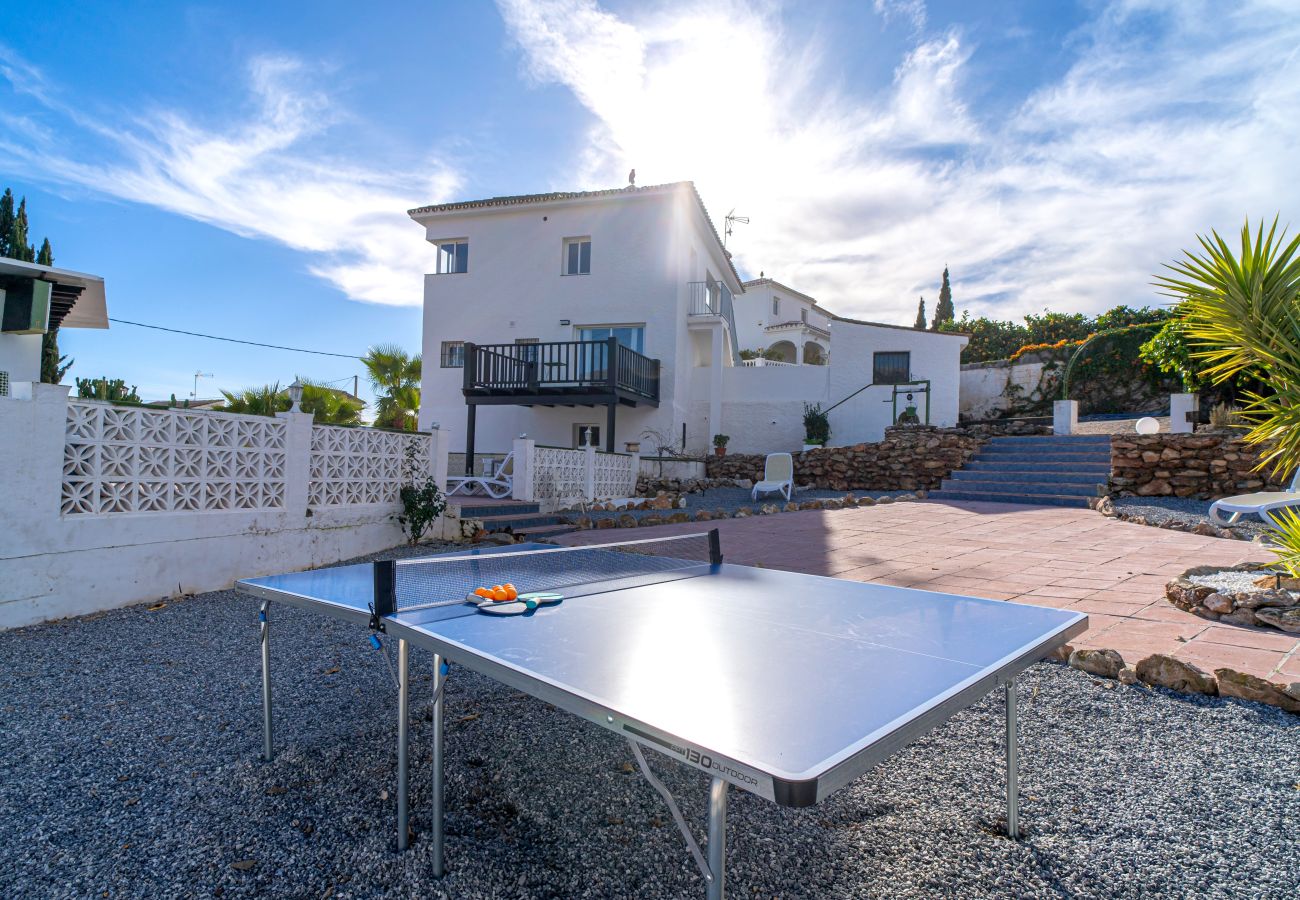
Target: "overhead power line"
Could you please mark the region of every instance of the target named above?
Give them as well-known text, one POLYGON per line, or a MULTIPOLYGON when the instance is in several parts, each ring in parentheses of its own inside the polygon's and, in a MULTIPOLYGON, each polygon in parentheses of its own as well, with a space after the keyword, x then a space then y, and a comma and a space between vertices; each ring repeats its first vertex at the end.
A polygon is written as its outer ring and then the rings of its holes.
POLYGON ((346 354, 284 346, 206 334, 110 317, 111 322, 178 334, 259 347, 295 352, 360 360, 362 357, 352 354, 346 354))

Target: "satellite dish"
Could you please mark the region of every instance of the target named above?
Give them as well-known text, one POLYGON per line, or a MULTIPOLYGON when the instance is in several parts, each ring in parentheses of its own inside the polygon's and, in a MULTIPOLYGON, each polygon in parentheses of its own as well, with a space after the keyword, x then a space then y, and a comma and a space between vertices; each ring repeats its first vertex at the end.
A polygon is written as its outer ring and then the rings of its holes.
POLYGON ((1143 435, 1150 435, 1158 433, 1160 429, 1159 423, 1157 419, 1148 416, 1139 419, 1136 423, 1135 427, 1138 434, 1143 435))

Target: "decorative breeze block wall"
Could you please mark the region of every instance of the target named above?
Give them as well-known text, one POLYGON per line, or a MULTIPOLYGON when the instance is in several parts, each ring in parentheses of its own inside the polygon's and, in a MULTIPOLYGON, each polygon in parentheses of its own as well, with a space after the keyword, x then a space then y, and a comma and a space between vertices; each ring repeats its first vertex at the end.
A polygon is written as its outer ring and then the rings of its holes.
POLYGON ((87 401, 68 401, 60 513, 65 516, 192 511, 278 509, 284 507, 287 425, 277 419, 217 413, 119 407, 87 401))
POLYGON ((398 503, 400 487, 407 480, 408 448, 414 445, 414 460, 420 474, 431 473, 431 437, 426 434, 407 434, 314 424, 312 428, 308 506, 313 507, 332 507, 398 503))

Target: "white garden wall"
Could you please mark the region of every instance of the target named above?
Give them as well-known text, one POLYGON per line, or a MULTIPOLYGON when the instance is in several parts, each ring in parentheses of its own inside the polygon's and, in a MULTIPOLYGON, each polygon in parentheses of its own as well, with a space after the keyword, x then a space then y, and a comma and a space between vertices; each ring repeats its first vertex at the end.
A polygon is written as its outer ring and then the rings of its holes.
POLYGON ((1014 399, 1028 397, 1040 386, 1045 363, 1035 360, 1013 363, 1007 360, 965 364, 960 369, 960 413, 963 418, 979 420, 999 417, 1011 407, 1014 399))
MULTIPOLYGON (((225 588, 239 578, 312 567, 395 546, 405 539, 393 518, 407 445, 416 447, 415 466, 445 483, 445 441, 441 435, 402 435, 363 429, 312 426, 312 415, 285 413, 273 418, 181 410, 154 410, 67 399, 67 387, 33 384, 0 401, 0 458, 5 461, 0 503, 0 627, 10 627, 194 592, 225 588)), ((431 537, 459 535, 459 521, 445 518, 431 537)))

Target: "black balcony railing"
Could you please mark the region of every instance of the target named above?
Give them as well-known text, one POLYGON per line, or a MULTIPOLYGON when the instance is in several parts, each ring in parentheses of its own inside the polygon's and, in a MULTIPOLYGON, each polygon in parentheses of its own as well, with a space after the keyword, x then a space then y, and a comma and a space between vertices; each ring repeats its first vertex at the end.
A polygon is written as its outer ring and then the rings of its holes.
POLYGON ((658 402, 659 396, 660 363, 618 343, 616 337, 601 341, 575 341, 520 344, 465 344, 464 389, 467 394, 532 394, 599 393, 639 397, 658 402))

